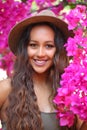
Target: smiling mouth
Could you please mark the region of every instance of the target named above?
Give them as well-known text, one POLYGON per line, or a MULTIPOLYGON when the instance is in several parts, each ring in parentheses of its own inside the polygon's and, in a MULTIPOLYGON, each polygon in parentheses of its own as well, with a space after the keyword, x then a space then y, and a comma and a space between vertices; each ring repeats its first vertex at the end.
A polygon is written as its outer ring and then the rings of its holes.
POLYGON ((34 59, 34 63, 38 66, 42 66, 46 64, 47 60, 38 60, 34 59))

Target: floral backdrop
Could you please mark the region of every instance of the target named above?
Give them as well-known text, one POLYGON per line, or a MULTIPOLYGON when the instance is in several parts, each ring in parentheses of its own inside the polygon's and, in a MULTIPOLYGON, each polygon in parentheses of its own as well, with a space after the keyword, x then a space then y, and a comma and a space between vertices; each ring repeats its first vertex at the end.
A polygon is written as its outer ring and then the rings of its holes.
POLYGON ((58 89, 57 93, 58 92, 55 98, 54 97, 54 101, 58 107, 57 112, 57 117, 60 118, 60 125, 65 126, 63 125, 68 125, 69 127, 73 124, 75 116, 76 113, 82 120, 87 121, 87 68, 87 18, 87 0, 20 0, 22 1, 14 0, 0 0, 0 68, 1 68, 6 71, 7 75, 11 76, 13 68, 13 65, 16 57, 11 53, 9 48, 8 45, 8 38, 9 32, 14 25, 23 18, 28 17, 33 13, 47 8, 52 10, 56 15, 64 20, 68 23, 68 28, 69 30, 73 30, 74 34, 75 34, 73 38, 69 37, 67 41, 67 43, 65 43, 65 47, 67 51, 67 56, 71 57, 71 59, 69 65, 65 70, 64 74, 62 75, 60 85, 62 86, 58 89))
POLYGON ((67 51, 67 55, 72 57, 72 61, 71 59, 70 62, 69 67, 65 68, 65 72, 62 76, 61 82, 60 83, 62 87, 58 89, 58 94, 55 98, 54 101, 58 106, 58 111, 57 116, 61 118, 60 121, 61 125, 66 125, 71 126, 73 123, 75 116, 73 115, 79 115, 79 116, 82 120, 87 121, 87 8, 86 6, 78 5, 73 9, 69 12, 69 14, 64 17, 68 20, 69 26, 67 27, 71 30, 72 28, 75 34, 74 38, 69 38, 66 44, 65 45, 67 51))

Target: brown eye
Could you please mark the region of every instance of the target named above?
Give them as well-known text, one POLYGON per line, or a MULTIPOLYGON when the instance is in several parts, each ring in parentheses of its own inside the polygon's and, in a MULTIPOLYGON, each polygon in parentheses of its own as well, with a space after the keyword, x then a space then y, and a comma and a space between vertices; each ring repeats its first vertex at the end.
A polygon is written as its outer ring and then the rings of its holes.
POLYGON ((55 47, 53 46, 55 45, 48 44, 47 43, 46 48, 50 49, 55 47))
POLYGON ((37 46, 37 44, 33 43, 29 43, 29 46, 32 48, 36 48, 37 46))

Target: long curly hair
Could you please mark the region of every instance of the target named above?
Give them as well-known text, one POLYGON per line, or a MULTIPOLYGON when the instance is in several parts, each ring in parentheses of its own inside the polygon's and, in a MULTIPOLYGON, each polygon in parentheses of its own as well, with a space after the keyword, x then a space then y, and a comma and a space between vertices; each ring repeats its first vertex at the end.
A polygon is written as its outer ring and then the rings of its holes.
MULTIPOLYGON (((9 99, 9 104, 6 111, 7 117, 7 130, 43 130, 43 125, 41 117, 41 115, 37 102, 37 98, 34 91, 34 87, 32 77, 33 70, 32 67, 29 62, 29 58, 27 52, 27 47, 29 43, 30 39, 30 33, 33 27, 37 25, 47 25, 52 28, 55 34, 54 42, 56 47, 56 51, 54 59, 54 63, 52 67, 50 69, 49 78, 52 82, 52 92, 50 96, 52 100, 56 94, 56 91, 59 86, 61 75, 64 71, 64 69, 68 64, 68 59, 66 55, 66 51, 64 47, 64 43, 67 41, 65 41, 63 33, 54 25, 50 23, 46 22, 41 22, 43 23, 38 23, 32 24, 27 27, 26 28, 21 36, 21 37, 18 44, 17 57, 14 66, 14 73, 12 78, 11 81, 12 90, 9 96, 8 101, 9 99)), ((67 129, 65 128, 65 130, 69 130, 67 129)))

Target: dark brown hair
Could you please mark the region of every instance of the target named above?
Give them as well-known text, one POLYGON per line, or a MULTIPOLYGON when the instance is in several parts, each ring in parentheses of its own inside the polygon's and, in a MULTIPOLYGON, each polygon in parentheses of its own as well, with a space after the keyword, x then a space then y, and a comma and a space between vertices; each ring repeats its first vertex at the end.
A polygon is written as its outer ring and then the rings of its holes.
MULTIPOLYGON (((54 38, 56 49, 56 53, 54 59, 54 63, 50 70, 50 72, 49 76, 52 80, 52 85, 53 89, 52 94, 52 100, 56 94, 56 91, 59 86, 61 75, 64 71, 64 69, 68 64, 68 60, 64 46, 65 41, 64 36, 60 30, 52 24, 47 22, 42 22, 44 23, 40 23, 29 25, 23 33, 18 44, 17 56, 14 67, 14 73, 11 82, 12 87, 12 91, 10 95, 9 96, 9 104, 7 110, 7 130, 42 130, 43 128, 42 121, 39 108, 38 107, 37 102, 37 98, 35 94, 34 89, 32 77, 32 73, 33 71, 31 66, 29 62, 29 58, 27 52, 27 47, 29 43, 30 37, 30 33, 33 27, 37 25, 47 25, 53 29, 55 34, 55 40, 54 38)), ((63 130, 68 130, 68 128, 63 128, 63 130)))

